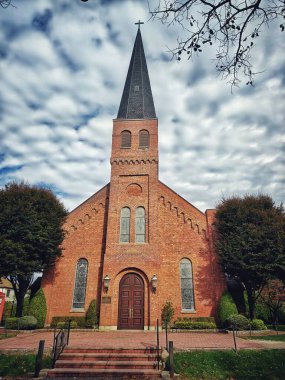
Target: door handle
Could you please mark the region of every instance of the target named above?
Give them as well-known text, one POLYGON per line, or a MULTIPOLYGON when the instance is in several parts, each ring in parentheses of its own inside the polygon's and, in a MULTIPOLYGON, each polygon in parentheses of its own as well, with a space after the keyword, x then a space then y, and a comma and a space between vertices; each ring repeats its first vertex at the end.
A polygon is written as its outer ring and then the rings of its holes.
POLYGON ((129 318, 132 318, 132 310, 133 309, 129 308, 129 318))

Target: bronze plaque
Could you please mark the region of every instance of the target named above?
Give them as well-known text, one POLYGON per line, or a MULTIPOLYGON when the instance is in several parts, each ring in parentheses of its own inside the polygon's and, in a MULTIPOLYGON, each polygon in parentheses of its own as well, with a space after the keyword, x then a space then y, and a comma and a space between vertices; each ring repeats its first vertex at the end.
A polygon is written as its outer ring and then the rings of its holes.
POLYGON ((105 304, 111 304, 111 297, 102 297, 102 303, 105 304))

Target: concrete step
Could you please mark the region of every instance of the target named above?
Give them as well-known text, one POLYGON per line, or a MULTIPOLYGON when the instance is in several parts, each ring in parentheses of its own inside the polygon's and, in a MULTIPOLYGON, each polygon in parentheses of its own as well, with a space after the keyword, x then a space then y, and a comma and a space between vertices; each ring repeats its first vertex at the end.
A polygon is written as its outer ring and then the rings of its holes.
POLYGON ((161 379, 161 374, 158 370, 150 369, 103 369, 88 369, 58 368, 54 368, 56 369, 49 370, 47 376, 49 378, 75 378, 73 377, 82 378, 93 378, 99 379, 103 378, 110 379, 114 378, 133 379, 150 379, 154 380, 161 379))
POLYGON ((69 346, 65 348, 64 352, 67 353, 114 353, 114 352, 118 353, 122 353, 149 354, 157 354, 157 349, 153 347, 142 348, 101 348, 91 347, 87 348, 83 347, 75 347, 69 346))
POLYGON ((60 360, 56 362, 55 368, 78 368, 83 369, 81 368, 96 369, 156 369, 156 363, 148 361, 142 362, 144 361, 131 361, 133 362, 125 361, 117 361, 113 360, 109 361, 110 360, 104 361, 72 361, 60 360))
POLYGON ((66 353, 66 349, 59 357, 58 362, 62 360, 75 361, 98 361, 105 360, 128 361, 156 361, 156 354, 126 353, 119 353, 115 352, 109 353, 66 353))

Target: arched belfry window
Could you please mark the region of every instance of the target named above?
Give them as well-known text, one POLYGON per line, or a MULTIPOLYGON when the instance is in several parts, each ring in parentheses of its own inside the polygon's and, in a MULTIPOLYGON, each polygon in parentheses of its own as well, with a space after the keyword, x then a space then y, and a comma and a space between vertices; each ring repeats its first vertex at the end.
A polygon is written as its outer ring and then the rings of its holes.
POLYGON ((139 133, 139 148, 148 148, 149 146, 149 132, 146 130, 141 130, 139 133))
POLYGON ((130 242, 130 217, 131 213, 129 208, 127 207, 125 207, 121 209, 120 228, 120 242, 130 242))
POLYGON ((87 281, 88 261, 83 258, 78 260, 76 267, 75 283, 74 288, 73 299, 73 303, 72 307, 75 309, 83 309, 85 304, 86 285, 87 281))
POLYGON ((144 243, 145 241, 145 209, 142 207, 138 207, 136 210, 136 219, 135 228, 136 238, 136 242, 140 243, 144 243))
POLYGON ((182 310, 194 310, 194 299, 193 278, 192 264, 189 259, 183 258, 180 262, 180 278, 181 292, 181 296, 182 310))
POLYGON ((131 132, 126 130, 121 132, 121 148, 131 148, 131 132))

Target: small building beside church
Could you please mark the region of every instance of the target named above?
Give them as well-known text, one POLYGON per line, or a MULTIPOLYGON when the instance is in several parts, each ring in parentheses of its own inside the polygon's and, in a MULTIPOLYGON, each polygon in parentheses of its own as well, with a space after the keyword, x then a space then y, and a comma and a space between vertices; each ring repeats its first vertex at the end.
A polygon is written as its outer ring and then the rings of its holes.
POLYGON ((221 294, 225 287, 225 280, 213 249, 212 236, 215 210, 201 211, 159 180, 158 125, 140 30, 138 30, 117 117, 113 122, 110 182, 71 212, 68 216, 65 227, 67 232, 63 245, 63 253, 54 266, 44 273, 42 284, 47 304, 47 315, 46 324, 50 324, 53 316, 84 316, 91 301, 96 298, 99 309, 99 326, 100 330, 134 329, 151 330, 155 328, 157 317, 160 321, 161 311, 166 301, 171 301, 175 310, 175 317, 205 317, 214 316, 221 294))

